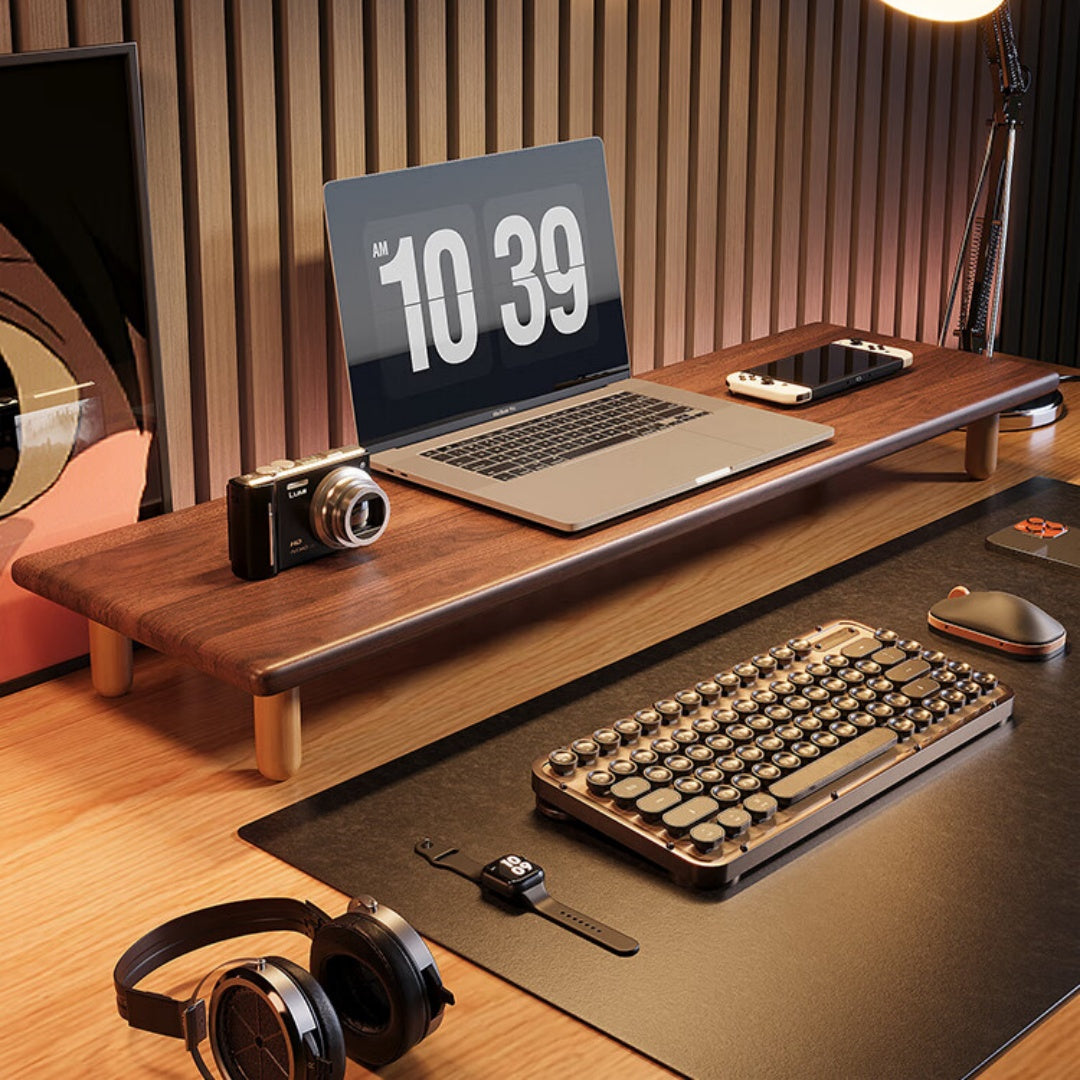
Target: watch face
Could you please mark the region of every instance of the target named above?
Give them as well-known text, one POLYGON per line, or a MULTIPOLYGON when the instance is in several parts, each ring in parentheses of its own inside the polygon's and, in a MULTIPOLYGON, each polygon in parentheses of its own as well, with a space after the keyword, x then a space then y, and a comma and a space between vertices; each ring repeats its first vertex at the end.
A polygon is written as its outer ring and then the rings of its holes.
POLYGON ((543 870, 539 865, 517 854, 510 854, 486 866, 484 872, 488 878, 501 883, 515 891, 526 889, 543 878, 543 870))

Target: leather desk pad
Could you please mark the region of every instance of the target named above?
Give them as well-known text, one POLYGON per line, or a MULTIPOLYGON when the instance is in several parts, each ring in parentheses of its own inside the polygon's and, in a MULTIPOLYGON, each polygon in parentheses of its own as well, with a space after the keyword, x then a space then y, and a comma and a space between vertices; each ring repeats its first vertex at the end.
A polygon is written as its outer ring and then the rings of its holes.
POLYGON ((955 585, 1016 592, 1039 604, 1079 635, 1080 576, 985 549, 985 536, 1032 514, 1080 524, 1080 487, 1035 479, 407 756, 243 827, 241 837, 348 894, 371 893, 404 914, 423 934, 678 1071, 697 1077, 769 1076, 772 1080, 878 1076, 962 1078, 1080 984, 1080 799, 1080 733, 1075 662, 1068 653, 1043 664, 1019 660, 934 633, 926 626, 926 611, 955 585), (534 757, 835 616, 892 628, 997 674, 1017 692, 1014 719, 832 826, 722 895, 677 888, 652 867, 575 824, 550 822, 535 813, 529 770, 534 757), (480 862, 516 851, 543 865, 554 897, 640 940, 637 956, 617 957, 533 914, 513 912, 485 900, 472 883, 429 866, 412 847, 426 833, 454 843, 480 862))

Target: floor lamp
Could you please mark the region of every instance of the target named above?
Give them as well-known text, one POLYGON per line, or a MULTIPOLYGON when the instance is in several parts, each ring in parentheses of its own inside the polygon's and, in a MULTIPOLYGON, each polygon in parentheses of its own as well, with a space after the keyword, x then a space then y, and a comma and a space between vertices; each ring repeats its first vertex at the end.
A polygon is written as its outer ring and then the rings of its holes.
MULTIPOLYGON (((884 0, 887 4, 908 14, 939 21, 960 22, 980 17, 987 60, 996 73, 994 110, 984 158, 966 224, 945 307, 938 344, 946 344, 957 296, 961 292, 959 324, 960 348, 992 357, 999 321, 1009 217, 1015 143, 1022 99, 1032 81, 1030 71, 1020 62, 1008 0, 884 0), (977 215, 985 191, 986 201, 981 221, 977 215)), ((1001 427, 1006 430, 1039 427, 1057 420, 1064 412, 1064 401, 1058 390, 1001 415, 1001 427)))

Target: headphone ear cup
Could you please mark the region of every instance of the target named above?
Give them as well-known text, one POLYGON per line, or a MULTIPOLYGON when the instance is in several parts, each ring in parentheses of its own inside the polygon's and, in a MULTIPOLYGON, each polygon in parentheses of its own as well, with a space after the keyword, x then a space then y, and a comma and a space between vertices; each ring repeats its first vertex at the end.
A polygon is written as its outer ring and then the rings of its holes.
MULTIPOLYGON (((341 1025, 330 999, 314 977, 300 965, 279 956, 268 956, 255 969, 248 965, 234 969, 215 987, 211 1005, 211 1029, 214 1056, 225 1075, 231 1078, 290 1075, 288 1042, 295 1039, 297 1029, 303 1031, 307 1025, 296 1025, 295 1011, 301 998, 311 1011, 316 1056, 328 1062, 328 1068, 314 1074, 330 1080, 344 1080, 346 1055, 341 1025), (290 1011, 294 1014, 291 1022, 285 1023, 283 1014, 290 1011)), ((294 1043, 291 1056, 303 1055, 300 1046, 294 1043)))
POLYGON ((352 912, 319 927, 312 942, 310 970, 326 992, 340 1022, 349 1059, 378 1067, 398 1059, 425 1036, 431 1019, 431 1007, 426 986, 416 965, 393 933, 369 917, 352 912))

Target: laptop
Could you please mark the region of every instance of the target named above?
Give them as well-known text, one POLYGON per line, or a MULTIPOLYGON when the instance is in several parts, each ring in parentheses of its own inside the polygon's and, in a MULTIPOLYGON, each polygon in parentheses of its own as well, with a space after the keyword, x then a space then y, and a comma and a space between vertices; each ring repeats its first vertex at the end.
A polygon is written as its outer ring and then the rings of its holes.
POLYGON ((566 532, 584 529, 829 439, 834 431, 826 425, 631 378, 602 140, 591 138, 330 182, 324 188, 325 214, 358 440, 371 454, 371 468, 566 532))

